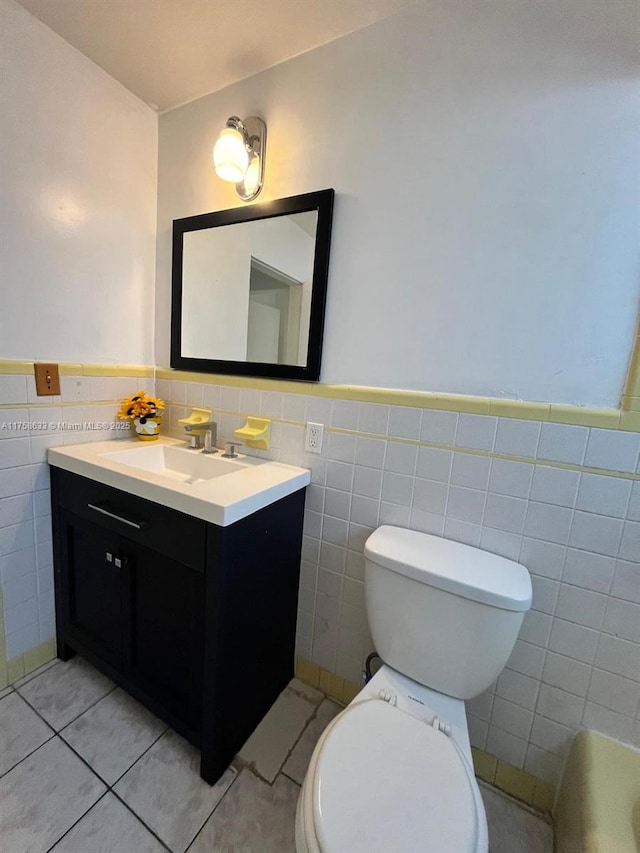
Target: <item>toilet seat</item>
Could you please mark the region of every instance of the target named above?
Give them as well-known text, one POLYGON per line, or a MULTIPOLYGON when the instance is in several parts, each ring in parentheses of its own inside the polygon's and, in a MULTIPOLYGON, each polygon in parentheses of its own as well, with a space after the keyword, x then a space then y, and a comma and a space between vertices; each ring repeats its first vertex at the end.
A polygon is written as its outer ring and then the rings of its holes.
POLYGON ((378 699, 355 702, 335 719, 325 731, 313 757, 303 809, 307 826, 315 836, 311 848, 327 853, 373 853, 391 851, 395 853, 484 853, 487 849, 486 822, 478 788, 470 764, 450 738, 430 725, 378 699))

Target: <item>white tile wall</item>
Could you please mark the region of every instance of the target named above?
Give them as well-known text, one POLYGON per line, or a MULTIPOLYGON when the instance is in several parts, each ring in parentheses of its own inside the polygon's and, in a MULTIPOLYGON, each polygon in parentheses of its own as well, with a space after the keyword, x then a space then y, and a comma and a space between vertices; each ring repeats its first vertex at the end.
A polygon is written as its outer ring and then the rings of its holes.
POLYGON ((497 427, 497 418, 492 416, 468 414, 459 414, 458 425, 455 441, 456 446, 466 447, 488 451, 493 449, 497 427))
POLYGON ((141 388, 153 394, 155 382, 151 379, 71 376, 61 376, 61 397, 37 398, 32 377, 0 375, 0 403, 13 407, 0 409, 0 582, 3 596, 7 657, 11 659, 53 637, 55 632, 53 593, 53 565, 49 479, 45 450, 52 446, 125 437, 129 433, 108 429, 84 429, 84 423, 108 424, 116 422, 117 401, 141 388), (37 405, 21 409, 17 404, 30 402, 37 405), (97 406, 94 401, 111 401, 97 406), (15 423, 28 425, 14 428, 15 423))
POLYGON ((620 471, 632 472, 636 470, 640 446, 640 433, 616 432, 615 442, 611 440, 611 434, 609 430, 599 429, 591 429, 586 452, 585 465, 592 467, 597 467, 620 471))
POLYGON ((538 422, 513 419, 499 418, 495 447, 496 452, 517 456, 535 458, 542 425, 538 422))
POLYGON ((567 463, 582 464, 589 435, 589 429, 585 427, 550 423, 543 423, 537 450, 537 458, 567 463))
MULTIPOLYGON (((365 656, 372 648, 364 605, 364 541, 377 524, 392 523, 454 538, 524 562, 531 572, 534 591, 533 609, 525 617, 519 641, 496 685, 467 704, 472 743, 546 780, 557 781, 571 736, 586 725, 640 746, 640 484, 624 477, 582 472, 553 464, 585 464, 633 474, 636 469, 640 439, 634 434, 484 416, 337 401, 283 395, 282 415, 301 424, 288 426, 290 440, 271 455, 285 462, 298 462, 313 470, 307 501, 297 641, 298 653, 357 683, 365 656), (324 422, 328 428, 322 456, 303 454, 303 421, 324 422), (332 433, 330 428, 357 429, 368 437, 332 433), (493 457, 493 453, 528 458, 530 462, 493 457)), ((247 404, 238 414, 256 414, 247 404)))
MULTIPOLYGON (((467 704, 472 743, 542 778, 556 782, 570 738, 581 727, 592 727, 640 746, 640 483, 633 481, 640 449, 639 435, 573 426, 274 393, 236 387, 158 380, 157 393, 171 403, 165 420, 174 431, 187 403, 212 407, 219 424, 219 442, 229 439, 246 414, 260 414, 289 422, 273 424, 272 450, 257 454, 311 468, 312 482, 307 494, 298 619, 297 653, 357 683, 365 657, 372 649, 364 603, 364 542, 379 523, 391 523, 454 538, 523 562, 531 571, 535 599, 505 671, 488 691, 467 704), (303 451, 304 421, 326 424, 322 455, 310 455, 303 451), (563 464, 581 464, 623 472, 631 476, 615 477, 563 468, 563 464), (528 461, 497 458, 493 454, 518 456, 528 461)), ((45 449, 58 435, 10 434, 0 432, 0 556, 0 575, 5 596, 10 654, 15 654, 52 635, 52 578, 45 449)), ((0 399, 19 410, 29 396, 24 377, 0 377, 0 399)), ((116 400, 132 389, 132 379, 106 383, 88 379, 90 400, 117 389, 116 400)), ((86 401, 87 385, 64 382, 63 401, 86 401)), ((78 440, 78 435, 64 435, 62 441, 78 440)))

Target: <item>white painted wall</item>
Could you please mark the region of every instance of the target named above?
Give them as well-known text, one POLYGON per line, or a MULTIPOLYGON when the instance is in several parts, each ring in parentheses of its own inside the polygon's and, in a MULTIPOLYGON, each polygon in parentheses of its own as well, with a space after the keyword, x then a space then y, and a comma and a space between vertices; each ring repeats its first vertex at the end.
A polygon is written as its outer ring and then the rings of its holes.
POLYGON ((635 70, 637 15, 635 0, 540 0, 483 0, 470 6, 465 0, 429 1, 160 117, 156 362, 169 364, 171 219, 241 205, 232 188, 214 177, 211 148, 228 115, 261 114, 268 123, 268 164, 262 201, 333 186, 337 191, 322 381, 600 405, 617 405, 628 360, 639 298, 638 257, 640 131, 635 70))
POLYGON ((157 118, 153 111, 12 0, 0 0, 0 184, 3 193, 0 208, 0 278, 3 295, 0 310, 0 358, 37 359, 115 363, 153 363, 156 190, 157 186, 157 118))

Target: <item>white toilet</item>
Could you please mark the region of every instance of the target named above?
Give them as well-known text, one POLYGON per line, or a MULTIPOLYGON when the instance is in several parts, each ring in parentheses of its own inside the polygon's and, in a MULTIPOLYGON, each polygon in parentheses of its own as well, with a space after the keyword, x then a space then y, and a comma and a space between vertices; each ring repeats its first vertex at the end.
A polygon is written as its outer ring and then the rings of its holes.
POLYGON ((365 546, 365 595, 372 638, 384 665, 342 713, 325 729, 315 749, 298 800, 296 816, 296 853, 485 853, 488 849, 486 818, 473 768, 463 700, 478 695, 495 681, 511 653, 524 616, 531 603, 531 581, 527 569, 518 563, 456 542, 405 529, 383 525, 370 536, 365 546))

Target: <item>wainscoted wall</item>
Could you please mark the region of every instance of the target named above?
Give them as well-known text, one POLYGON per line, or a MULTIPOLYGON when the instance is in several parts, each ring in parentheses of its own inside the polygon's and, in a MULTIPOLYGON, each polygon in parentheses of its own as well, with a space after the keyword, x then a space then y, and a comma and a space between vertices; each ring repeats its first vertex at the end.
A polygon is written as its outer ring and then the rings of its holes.
MULTIPOLYGON (((25 375, 28 367, 14 362, 13 369, 23 373, 2 374, 2 369, 8 369, 6 364, 0 367, 0 586, 3 600, 6 652, 0 655, 0 676, 6 656, 9 662, 9 680, 24 667, 30 668, 28 653, 54 638, 53 569, 49 480, 46 452, 48 447, 129 436, 127 431, 116 431, 109 426, 114 423, 118 401, 141 387, 148 391, 153 391, 153 368, 101 368, 97 366, 68 365, 64 369, 69 372, 61 376, 61 395, 47 398, 36 397, 33 375, 25 375), (135 375, 115 377, 116 370, 123 373, 138 371, 135 375), (88 426, 104 423, 104 428, 91 430, 88 426)), ((36 667, 41 661, 36 656, 32 658, 36 667)))
POLYGON ((257 454, 312 469, 312 484, 308 491, 298 619, 297 654, 358 684, 365 656, 372 650, 363 597, 363 543, 376 526, 384 523, 410 527, 465 542, 525 563, 533 577, 534 601, 506 670, 490 690, 468 704, 472 745, 546 781, 556 783, 568 741, 579 727, 592 728, 640 746, 640 480, 638 464, 640 433, 405 406, 374 404, 241 387, 157 378, 157 394, 170 401, 170 428, 178 436, 177 420, 194 404, 213 408, 221 441, 230 439, 249 413, 274 419, 272 449, 257 454), (320 457, 303 451, 304 422, 308 420, 328 425, 320 457))
MULTIPOLYGON (((468 704, 473 745, 549 783, 556 782, 567 744, 575 731, 586 726, 640 746, 640 433, 621 429, 615 412, 573 411, 573 419, 613 428, 551 422, 549 409, 540 421, 531 417, 536 408, 514 402, 508 416, 495 416, 486 400, 483 414, 436 409, 426 396, 406 394, 404 406, 326 397, 327 388, 244 379, 181 381, 195 376, 159 369, 154 384, 152 368, 103 368, 87 365, 63 365, 62 395, 44 404, 36 396, 28 365, 15 363, 10 375, 0 373, 0 423, 112 422, 119 399, 141 387, 168 400, 166 428, 179 436, 178 420, 195 404, 211 407, 219 424, 219 440, 231 439, 248 414, 261 414, 274 420, 272 449, 258 454, 312 469, 312 483, 308 491, 298 619, 297 655, 356 684, 366 655, 371 649, 363 598, 363 543, 377 524, 390 523, 447 536, 522 561, 532 573, 535 599, 507 668, 489 692, 468 704), (302 448, 306 420, 327 424, 322 455, 307 455, 302 448)), ((9 676, 38 659, 37 649, 53 638, 52 560, 46 447, 116 436, 115 430, 40 429, 34 426, 16 431, 0 428, 0 559, 9 676)), ((480 402, 442 397, 442 406, 472 409, 480 402)), ((358 397, 358 389, 342 388, 335 393, 358 397)), ((384 400, 384 391, 370 393, 384 400)))

